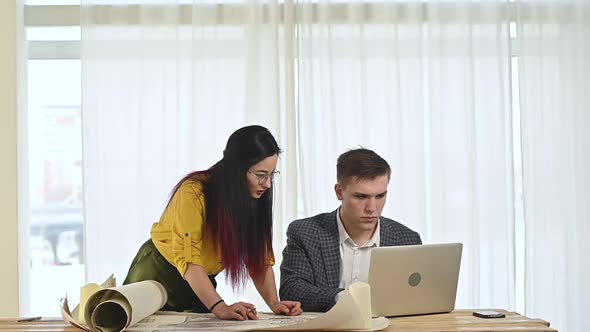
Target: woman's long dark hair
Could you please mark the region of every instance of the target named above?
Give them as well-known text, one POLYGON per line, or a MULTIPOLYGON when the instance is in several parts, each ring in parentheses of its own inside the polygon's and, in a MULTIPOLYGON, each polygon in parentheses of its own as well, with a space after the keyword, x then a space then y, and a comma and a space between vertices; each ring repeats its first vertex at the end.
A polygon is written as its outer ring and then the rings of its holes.
POLYGON ((246 176, 250 167, 268 157, 278 155, 281 151, 275 139, 268 129, 261 126, 254 125, 241 128, 234 132, 229 138, 221 160, 207 170, 190 173, 181 180, 172 191, 170 200, 185 181, 193 180, 202 182, 206 206, 206 222, 205 227, 209 228, 213 235, 218 241, 222 259, 226 272, 226 279, 230 281, 234 289, 244 285, 249 274, 257 276, 264 272, 267 261, 273 256, 272 245, 272 220, 273 186, 267 190, 259 199, 252 198, 249 191, 246 176))

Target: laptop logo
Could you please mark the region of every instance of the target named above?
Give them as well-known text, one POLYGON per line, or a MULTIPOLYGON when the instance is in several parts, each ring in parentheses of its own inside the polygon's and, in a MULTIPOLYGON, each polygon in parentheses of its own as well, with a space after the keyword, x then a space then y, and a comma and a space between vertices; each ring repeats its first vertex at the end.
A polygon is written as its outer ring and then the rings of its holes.
POLYGON ((421 277, 420 273, 416 272, 413 272, 409 277, 408 282, 410 286, 414 287, 418 286, 421 281, 421 277))

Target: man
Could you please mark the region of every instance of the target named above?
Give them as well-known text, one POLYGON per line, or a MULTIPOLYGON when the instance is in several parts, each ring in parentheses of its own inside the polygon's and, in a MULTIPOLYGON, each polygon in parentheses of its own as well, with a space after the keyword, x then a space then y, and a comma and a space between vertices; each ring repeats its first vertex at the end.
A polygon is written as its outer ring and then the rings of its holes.
POLYGON ((358 281, 367 282, 371 249, 378 246, 421 245, 421 239, 418 233, 395 221, 381 216, 387 195, 387 189, 391 174, 391 170, 387 162, 373 151, 362 148, 345 152, 337 160, 337 183, 335 187, 336 197, 342 202, 340 207, 335 211, 292 222, 287 229, 287 245, 283 252, 283 260, 281 266, 280 299, 300 301, 302 310, 322 312, 329 310, 336 302, 338 294, 351 284, 358 281))

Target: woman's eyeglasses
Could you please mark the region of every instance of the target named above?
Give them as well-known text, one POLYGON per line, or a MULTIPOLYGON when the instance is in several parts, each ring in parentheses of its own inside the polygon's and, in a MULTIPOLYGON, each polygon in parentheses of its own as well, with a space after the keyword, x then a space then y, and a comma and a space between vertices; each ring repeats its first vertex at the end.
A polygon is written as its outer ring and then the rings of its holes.
POLYGON ((274 181, 275 176, 279 175, 281 173, 277 170, 267 174, 265 172, 264 174, 256 173, 249 171, 247 172, 250 173, 257 177, 258 181, 258 185, 263 185, 266 181, 270 179, 271 182, 274 181))

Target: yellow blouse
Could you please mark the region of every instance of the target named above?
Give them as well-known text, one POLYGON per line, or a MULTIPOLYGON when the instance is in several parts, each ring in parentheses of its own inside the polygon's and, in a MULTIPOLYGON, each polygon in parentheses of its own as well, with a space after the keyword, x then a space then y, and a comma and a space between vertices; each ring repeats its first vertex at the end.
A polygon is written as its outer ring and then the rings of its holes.
MULTIPOLYGON (((158 222, 153 224, 151 230, 151 238, 159 251, 170 263, 176 267, 183 277, 190 263, 202 266, 209 275, 213 275, 222 271, 224 267, 222 263, 221 252, 216 239, 206 226, 206 210, 205 199, 201 182, 189 180, 183 183, 174 195, 158 222)), ((266 264, 274 266, 274 259, 272 256, 266 264)))

